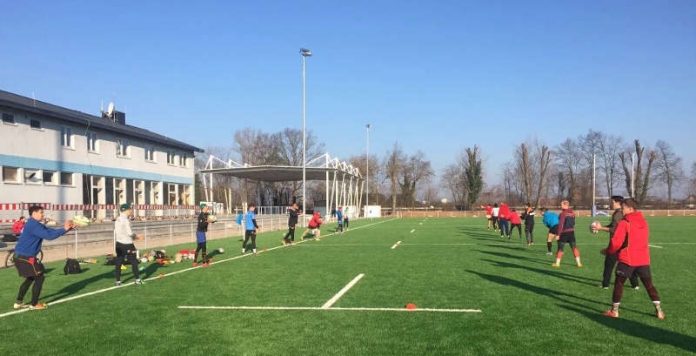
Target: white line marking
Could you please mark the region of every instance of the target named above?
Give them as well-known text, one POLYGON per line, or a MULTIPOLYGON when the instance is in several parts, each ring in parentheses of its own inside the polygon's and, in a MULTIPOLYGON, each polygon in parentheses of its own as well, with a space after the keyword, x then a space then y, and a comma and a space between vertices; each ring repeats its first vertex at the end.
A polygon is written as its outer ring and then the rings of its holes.
POLYGON ((649 244, 649 247, 658 248, 662 248, 664 247, 660 246, 649 244))
MULTIPOLYGON (((125 283, 118 287, 115 286, 102 289, 91 292, 81 294, 47 303, 49 306, 66 302, 101 293, 134 285, 134 281, 133 282, 125 283)), ((185 269, 164 274, 144 279, 144 281, 150 281, 155 280, 200 268, 201 266, 191 267, 185 269)), ((212 265, 235 260, 246 257, 252 256, 254 254, 247 254, 243 255, 240 255, 226 259, 217 261, 210 263, 212 265)), ((1 318, 30 311, 31 309, 27 308, 25 309, 16 310, 0 314, 0 318, 1 318)), ((378 222, 360 226, 359 226, 350 230, 355 230, 372 226, 395 220, 398 218, 392 218, 394 219, 383 220, 378 222)), ((281 245, 270 248, 264 251, 260 251, 259 254, 286 247, 281 245)), ((310 240, 296 242, 295 245, 310 241, 310 240)), ((324 236, 325 238, 336 234, 336 233, 331 233, 324 236)))
POLYGON ((394 249, 398 247, 401 243, 401 241, 397 241, 391 248, 392 249, 394 249))
POLYGON ((284 311, 289 310, 312 311, 366 311, 395 312, 429 312, 452 313, 482 313, 482 310, 478 309, 451 309, 429 308, 405 309, 407 308, 384 308, 362 307, 336 307, 332 308, 314 307, 307 307, 259 306, 178 306, 178 309, 194 309, 199 310, 203 309, 216 310, 276 310, 284 311))
POLYGON ((361 279, 364 277, 364 273, 361 273, 352 280, 345 286, 335 295, 329 300, 320 308, 324 309, 328 309, 334 304, 350 289, 361 279))
POLYGON ((412 233, 416 232, 415 231, 415 229, 413 229, 409 232, 412 233))

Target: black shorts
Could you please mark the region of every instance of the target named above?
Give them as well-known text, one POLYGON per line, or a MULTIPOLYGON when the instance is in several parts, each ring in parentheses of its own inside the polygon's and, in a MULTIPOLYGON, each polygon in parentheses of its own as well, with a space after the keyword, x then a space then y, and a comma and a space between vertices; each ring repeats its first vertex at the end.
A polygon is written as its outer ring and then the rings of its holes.
POLYGON ((555 226, 550 228, 549 230, 549 234, 557 235, 558 233, 558 227, 557 225, 555 226))
POLYGON ((651 279, 651 274, 650 267, 649 265, 641 266, 630 266, 624 263, 619 262, 617 266, 615 274, 621 277, 629 278, 635 274, 642 279, 651 279))
POLYGON ((34 257, 20 256, 15 256, 15 266, 17 270, 20 277, 28 278, 31 277, 36 277, 44 273, 45 269, 42 263, 34 257))
POLYGON ((575 236, 574 232, 568 232, 560 234, 559 241, 559 242, 566 243, 570 243, 575 244, 576 242, 575 236))
POLYGON ((245 233, 245 238, 249 238, 254 237, 255 239, 256 235, 256 231, 254 230, 246 230, 245 233))
POLYGON ((137 251, 137 250, 134 245, 135 244, 124 244, 117 242, 116 245, 116 253, 118 257, 124 257, 128 255, 135 255, 137 251))

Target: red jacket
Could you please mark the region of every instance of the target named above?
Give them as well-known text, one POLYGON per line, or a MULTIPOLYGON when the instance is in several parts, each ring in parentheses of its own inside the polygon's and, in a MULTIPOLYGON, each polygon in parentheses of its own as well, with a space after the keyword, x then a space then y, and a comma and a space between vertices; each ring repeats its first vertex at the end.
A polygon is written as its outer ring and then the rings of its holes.
POLYGON ((509 220, 511 224, 517 224, 521 225, 521 219, 519 215, 515 212, 511 212, 508 216, 508 220, 509 220))
POLYGON ((637 211, 626 215, 619 223, 612 237, 606 252, 608 254, 616 254, 618 251, 618 261, 634 267, 650 265, 649 242, 649 227, 641 212, 637 211))
POLYGON ((500 203, 499 217, 504 219, 507 220, 509 219, 510 211, 509 207, 507 204, 503 203, 501 205, 500 203))
POLYGON ((312 217, 312 218, 309 222, 308 227, 311 228, 318 228, 321 226, 322 222, 322 220, 319 213, 317 212, 315 212, 312 217))
POLYGON ((486 213, 486 215, 492 215, 492 208, 493 210, 492 206, 488 205, 486 205, 484 209, 485 209, 486 213))
POLYGON ((13 234, 17 235, 21 234, 25 224, 25 220, 16 220, 12 226, 12 230, 13 234))

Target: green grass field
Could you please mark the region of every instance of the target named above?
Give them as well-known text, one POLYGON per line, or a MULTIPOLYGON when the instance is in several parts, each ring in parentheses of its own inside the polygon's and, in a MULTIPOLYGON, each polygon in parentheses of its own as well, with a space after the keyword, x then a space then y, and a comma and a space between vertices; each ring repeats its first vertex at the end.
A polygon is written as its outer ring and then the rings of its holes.
MULTIPOLYGON (((599 251, 607 242, 607 234, 593 235, 586 229, 579 229, 578 242, 585 268, 575 268, 571 252, 566 254, 561 269, 551 269, 552 257, 545 256, 545 229, 537 222, 536 245, 528 249, 515 235, 510 242, 486 230, 483 219, 410 219, 354 221, 349 232, 341 236, 330 236, 287 248, 269 249, 279 245, 281 232, 270 232, 259 235, 259 249, 270 248, 257 256, 238 258, 241 243, 237 237, 209 242, 209 249, 224 247, 227 253, 215 257, 216 265, 189 270, 190 263, 146 268, 151 279, 143 286, 130 285, 55 304, 45 311, 33 311, 0 317, 0 356, 34 351, 40 354, 148 355, 307 354, 395 354, 494 354, 498 355, 573 354, 673 355, 696 352, 696 274, 693 263, 696 252, 696 218, 651 218, 652 267, 654 280, 662 298, 667 320, 655 319, 646 291, 625 290, 620 320, 609 319, 600 315, 610 304, 611 291, 598 288, 604 263, 599 251), (402 308, 409 302, 421 308, 480 309, 480 313, 325 310, 203 310, 181 309, 177 306, 243 306, 320 307, 360 273, 365 275, 333 305, 342 308, 402 308), (161 273, 183 272, 157 279, 161 273)), ((83 274, 63 276, 61 263, 50 263, 42 299, 48 303, 113 286, 113 266, 91 265, 83 274)), ((0 315, 11 311, 20 280, 14 270, 0 270, 0 315)), ((322 229, 325 235, 334 230, 332 225, 322 229)), ((589 225, 588 218, 579 221, 579 226, 589 225)), ((128 270, 124 275, 127 283, 132 276, 128 270)))

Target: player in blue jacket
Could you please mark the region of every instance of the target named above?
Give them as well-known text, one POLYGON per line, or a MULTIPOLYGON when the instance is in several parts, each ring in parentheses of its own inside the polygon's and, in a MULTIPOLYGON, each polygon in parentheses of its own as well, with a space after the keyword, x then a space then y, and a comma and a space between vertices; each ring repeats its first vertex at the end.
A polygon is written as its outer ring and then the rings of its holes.
POLYGON ((39 299, 45 277, 43 264, 36 257, 41 249, 43 240, 53 240, 65 234, 74 228, 72 221, 66 221, 63 228, 53 229, 46 227, 42 222, 44 219, 44 212, 42 207, 38 206, 30 206, 29 211, 30 217, 26 224, 15 248, 15 265, 20 277, 26 278, 19 288, 17 299, 14 305, 14 309, 20 309, 28 307, 35 310, 47 309, 47 305, 43 303, 39 303, 39 299), (33 282, 31 305, 27 305, 23 302, 25 295, 33 282))
POLYGON ((553 242, 558 235, 559 215, 553 212, 548 210, 546 207, 542 209, 543 220, 543 224, 549 229, 547 239, 547 255, 553 255, 552 250, 553 242))
POLYGON ((342 207, 339 207, 336 213, 337 223, 337 227, 336 231, 340 233, 341 234, 343 234, 344 230, 343 225, 343 218, 344 216, 342 207))

